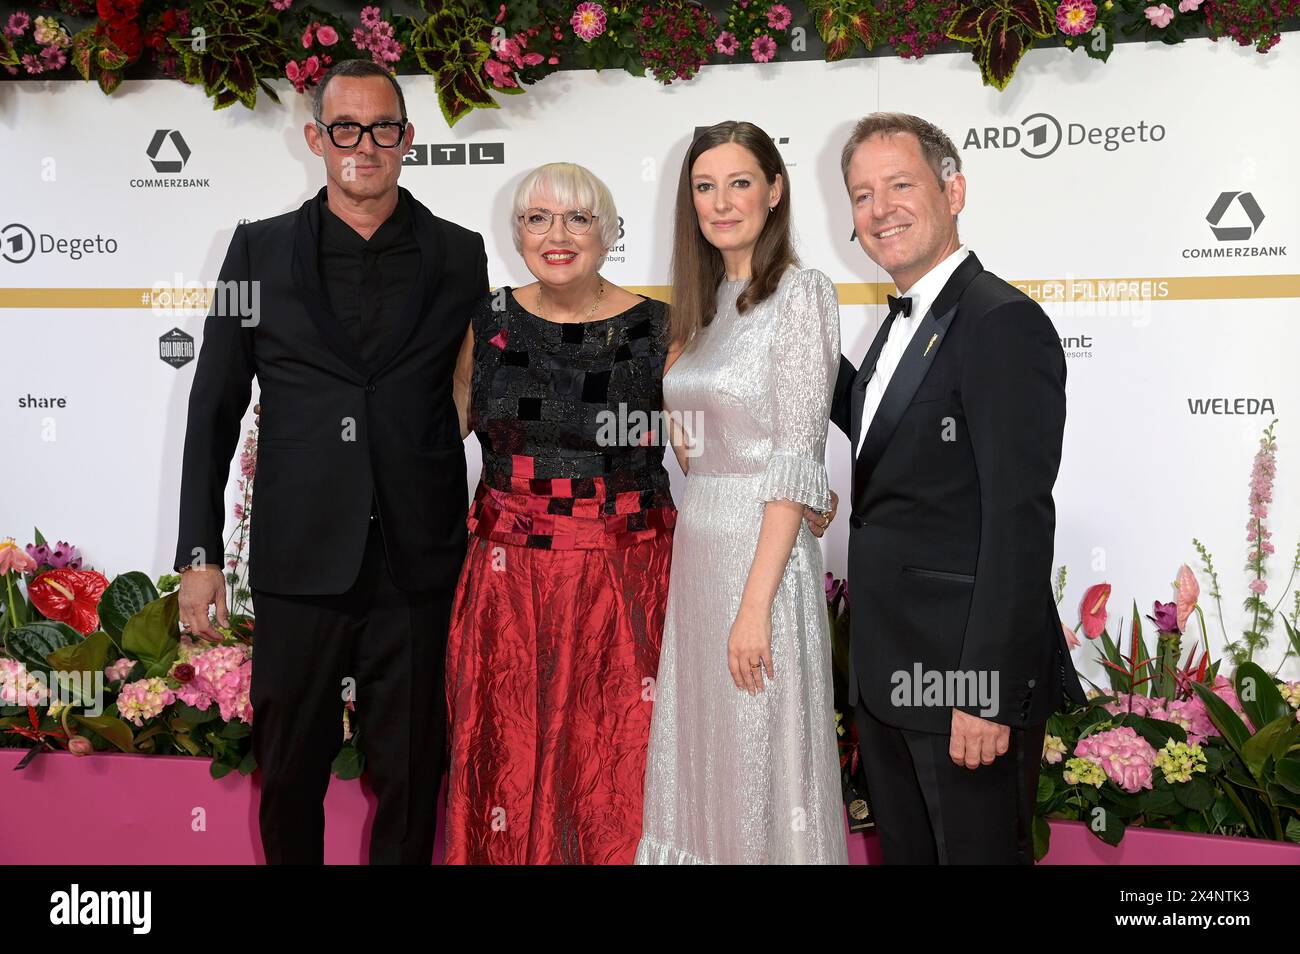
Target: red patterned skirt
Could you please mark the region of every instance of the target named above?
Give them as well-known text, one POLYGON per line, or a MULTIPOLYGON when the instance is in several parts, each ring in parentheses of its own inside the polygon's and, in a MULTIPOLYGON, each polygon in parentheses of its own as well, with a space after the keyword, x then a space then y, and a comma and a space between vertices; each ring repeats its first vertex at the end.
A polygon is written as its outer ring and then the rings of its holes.
POLYGON ((641 832, 644 771, 668 588, 673 532, 665 530, 623 548, 555 550, 506 544, 471 536, 452 612, 446 672, 450 748, 445 864, 631 864, 641 832))

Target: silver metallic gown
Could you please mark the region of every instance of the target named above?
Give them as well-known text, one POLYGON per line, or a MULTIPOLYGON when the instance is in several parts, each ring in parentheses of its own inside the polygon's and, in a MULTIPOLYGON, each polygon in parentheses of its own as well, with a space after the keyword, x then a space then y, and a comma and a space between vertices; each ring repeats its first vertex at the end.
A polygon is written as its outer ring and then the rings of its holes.
POLYGON ((819 509, 831 506, 824 455, 831 395, 838 367, 840 335, 836 289, 821 271, 791 267, 772 296, 742 316, 734 305, 745 282, 722 282, 717 293, 717 316, 664 377, 664 400, 695 440, 675 530, 665 630, 657 680, 645 783, 643 831, 636 856, 637 864, 845 864, 847 857, 833 710, 830 642, 820 545, 802 522, 772 608, 773 679, 754 697, 736 687, 727 668, 728 639, 755 552, 766 501, 786 499, 819 509))

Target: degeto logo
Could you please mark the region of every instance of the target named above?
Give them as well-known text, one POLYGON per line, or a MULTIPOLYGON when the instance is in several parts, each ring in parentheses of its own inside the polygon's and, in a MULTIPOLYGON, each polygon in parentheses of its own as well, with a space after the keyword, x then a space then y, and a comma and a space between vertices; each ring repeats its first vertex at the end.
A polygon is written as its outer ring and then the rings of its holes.
POLYGON ((31 229, 20 223, 10 223, 0 230, 0 254, 6 261, 17 264, 23 263, 30 259, 36 250, 36 242, 35 237, 31 229))
POLYGON ((1163 125, 1142 120, 1135 125, 1115 126, 1091 126, 1078 122, 1063 123, 1050 113, 1036 112, 1027 116, 1016 126, 987 125, 969 128, 962 145, 962 149, 983 151, 1016 149, 1028 158, 1044 159, 1054 154, 1063 146, 1098 145, 1108 152, 1115 152, 1125 144, 1161 142, 1167 132, 1163 125))

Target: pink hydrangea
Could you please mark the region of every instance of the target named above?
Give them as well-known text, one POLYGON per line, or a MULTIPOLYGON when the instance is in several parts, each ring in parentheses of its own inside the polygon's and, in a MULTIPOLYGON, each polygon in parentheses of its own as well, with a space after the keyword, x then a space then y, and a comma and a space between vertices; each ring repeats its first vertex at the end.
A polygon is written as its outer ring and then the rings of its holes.
POLYGON ((176 699, 176 693, 167 687, 163 679, 155 677, 150 679, 138 680, 122 687, 118 694, 117 703, 120 716, 141 728, 146 720, 158 716, 166 706, 172 704, 176 699))
POLYGON ((1138 694, 1116 693, 1117 701, 1105 704, 1104 708, 1112 714, 1119 715, 1130 713, 1179 725, 1186 731, 1189 744, 1198 744, 1208 737, 1219 735, 1199 697, 1183 700, 1169 700, 1162 697, 1150 697, 1138 694))
POLYGON ((109 681, 121 681, 128 677, 134 666, 134 661, 126 657, 120 657, 117 661, 105 668, 104 672, 106 677, 109 681))
POLYGON ((1227 703, 1243 720, 1250 727, 1252 732, 1257 730, 1246 714, 1239 700, 1233 682, 1223 675, 1217 675, 1211 690, 1227 703))
POLYGON ((1076 745, 1074 755, 1100 765, 1108 778, 1125 791, 1131 793, 1152 788, 1152 772, 1156 753, 1153 747, 1132 728, 1122 726, 1083 738, 1076 745))
POLYGON ((0 658, 0 703, 5 705, 38 706, 48 704, 48 688, 44 682, 29 674, 22 663, 7 658, 0 658))
POLYGON ((235 718, 251 724, 252 712, 249 696, 252 664, 246 646, 223 646, 210 649, 195 656, 190 662, 194 669, 193 678, 175 691, 176 698, 201 710, 207 710, 214 702, 218 705, 222 718, 228 722, 235 718))

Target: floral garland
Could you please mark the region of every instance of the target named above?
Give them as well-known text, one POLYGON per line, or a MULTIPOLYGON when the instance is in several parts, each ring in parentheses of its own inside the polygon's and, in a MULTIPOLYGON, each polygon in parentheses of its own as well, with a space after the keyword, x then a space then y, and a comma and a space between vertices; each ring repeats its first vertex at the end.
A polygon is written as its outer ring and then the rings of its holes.
POLYGON ((809 0, 806 4, 732 0, 718 17, 697 0, 660 0, 650 3, 543 0, 421 0, 422 17, 397 16, 371 4, 354 21, 295 0, 36 0, 0 17, 0 76, 69 77, 73 71, 112 94, 129 68, 148 76, 149 70, 202 87, 217 109, 237 103, 254 108, 259 91, 278 101, 270 80, 285 79, 300 93, 310 90, 336 60, 366 57, 396 73, 422 70, 436 76, 439 105, 449 126, 476 108, 498 108, 497 94, 517 94, 560 68, 619 69, 666 84, 691 80, 705 64, 746 60, 762 64, 777 59, 782 48, 803 51, 809 26, 821 36, 828 62, 886 46, 904 58, 919 58, 952 43, 968 47, 986 85, 1004 90, 1025 53, 1038 42, 1054 41, 1105 62, 1118 33, 1173 44, 1196 35, 1223 38, 1265 54, 1280 41, 1283 25, 1300 15, 1300 0, 809 0), (66 19, 88 17, 94 22, 73 33, 66 19))

